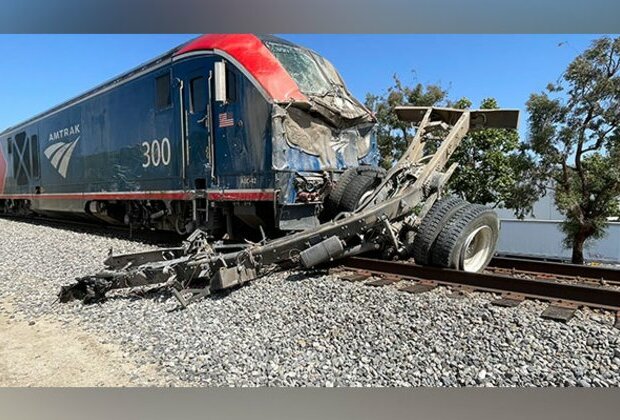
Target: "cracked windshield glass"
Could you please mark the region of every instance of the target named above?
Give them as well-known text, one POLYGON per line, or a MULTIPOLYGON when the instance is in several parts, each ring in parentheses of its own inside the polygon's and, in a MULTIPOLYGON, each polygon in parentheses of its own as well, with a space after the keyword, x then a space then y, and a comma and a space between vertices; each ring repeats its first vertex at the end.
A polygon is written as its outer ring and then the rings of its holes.
POLYGON ((333 89, 332 86, 326 79, 316 63, 309 54, 299 48, 295 48, 287 45, 268 42, 267 46, 297 83, 301 91, 306 94, 323 95, 333 89))

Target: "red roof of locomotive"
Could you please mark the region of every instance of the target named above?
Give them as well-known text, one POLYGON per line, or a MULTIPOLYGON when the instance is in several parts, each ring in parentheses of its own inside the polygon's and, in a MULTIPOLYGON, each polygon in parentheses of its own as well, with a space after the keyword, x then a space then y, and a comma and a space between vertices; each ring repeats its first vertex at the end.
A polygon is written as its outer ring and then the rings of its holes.
POLYGON ((232 57, 248 71, 258 82, 272 99, 277 102, 285 102, 290 100, 301 101, 307 101, 306 97, 300 91, 296 83, 280 63, 258 37, 252 34, 209 34, 200 37, 185 44, 173 55, 176 57, 190 52, 209 50, 220 50, 232 57))

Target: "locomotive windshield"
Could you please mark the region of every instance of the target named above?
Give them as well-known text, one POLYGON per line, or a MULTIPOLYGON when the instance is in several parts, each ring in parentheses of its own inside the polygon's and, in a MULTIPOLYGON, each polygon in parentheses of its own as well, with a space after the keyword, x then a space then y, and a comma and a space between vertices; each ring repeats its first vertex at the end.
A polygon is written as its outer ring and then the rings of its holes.
POLYGON ((335 68, 328 60, 309 50, 285 43, 266 41, 265 44, 297 84, 301 92, 311 97, 314 105, 327 108, 348 120, 366 119, 371 118, 369 112, 360 102, 356 100, 346 88, 343 80, 335 68))
POLYGON ((284 44, 267 42, 267 46, 298 85, 300 90, 306 94, 311 94, 322 95, 330 91, 332 86, 311 54, 299 48, 284 44))
POLYGON ((330 80, 333 83, 344 89, 344 83, 340 75, 335 68, 329 61, 322 57, 314 53, 312 53, 313 58, 321 65, 323 70, 325 74, 330 80))

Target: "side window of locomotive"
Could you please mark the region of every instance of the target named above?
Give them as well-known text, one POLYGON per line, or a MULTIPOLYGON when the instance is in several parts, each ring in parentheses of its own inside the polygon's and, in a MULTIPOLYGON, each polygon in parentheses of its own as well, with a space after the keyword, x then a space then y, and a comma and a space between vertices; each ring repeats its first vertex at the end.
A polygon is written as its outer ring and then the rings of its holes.
POLYGON ((190 80, 190 90, 191 95, 190 113, 202 113, 206 112, 207 106, 207 86, 205 77, 200 76, 190 80))
POLYGON ((227 102, 232 102, 236 101, 237 97, 237 83, 236 74, 231 70, 227 68, 226 71, 226 88, 227 102))
POLYGON ((156 110, 162 110, 168 108, 171 104, 171 89, 170 74, 166 74, 156 78, 156 110))

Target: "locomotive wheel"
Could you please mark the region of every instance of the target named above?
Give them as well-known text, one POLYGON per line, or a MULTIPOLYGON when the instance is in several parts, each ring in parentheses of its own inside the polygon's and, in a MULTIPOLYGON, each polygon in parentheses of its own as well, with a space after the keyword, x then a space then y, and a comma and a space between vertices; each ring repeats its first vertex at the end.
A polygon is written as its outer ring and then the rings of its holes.
POLYGON ((429 264, 431 257, 431 249, 442 229, 454 214, 461 208, 469 204, 460 198, 455 196, 447 196, 434 203, 434 204, 428 212, 423 218, 413 242, 412 255, 416 264, 425 265, 429 264))
POLYGON ((493 256, 499 233, 499 220, 497 214, 492 210, 480 205, 469 204, 456 211, 441 231, 432 249, 431 257, 432 265, 472 272, 482 271, 487 265, 493 256))
POLYGON ((378 185, 385 175, 385 169, 365 165, 359 167, 347 169, 342 175, 334 188, 326 198, 324 214, 327 219, 331 219, 341 212, 355 210, 363 195, 378 185))

